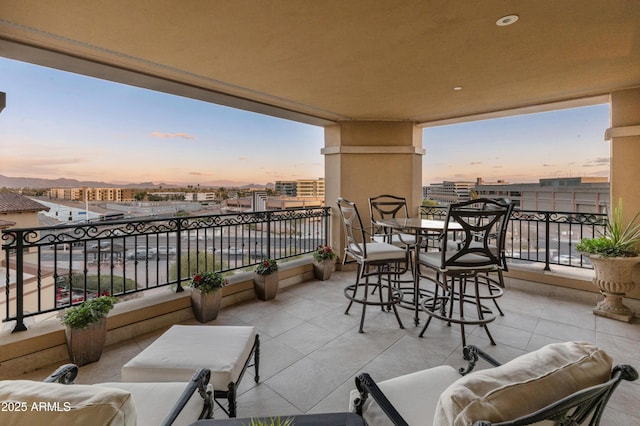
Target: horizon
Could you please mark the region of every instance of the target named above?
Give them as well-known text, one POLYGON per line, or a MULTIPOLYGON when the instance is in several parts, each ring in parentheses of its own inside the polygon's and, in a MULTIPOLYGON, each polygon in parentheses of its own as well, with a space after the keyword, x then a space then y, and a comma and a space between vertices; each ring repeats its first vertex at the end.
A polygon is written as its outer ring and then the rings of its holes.
MULTIPOLYGON (((280 180, 315 179, 324 177, 324 159, 320 152, 324 145, 323 128, 107 81, 12 60, 0 57, 0 70, 3 76, 0 91, 7 93, 7 106, 0 115, 0 174, 10 177, 44 179, 72 179, 123 185, 151 182, 182 186, 242 186, 250 184, 263 185, 280 180)), ((604 141, 604 132, 609 126, 609 104, 592 106, 427 128, 423 128, 423 186, 446 181, 475 181, 479 176, 487 182, 503 180, 507 183, 534 183, 543 178, 609 176, 609 144, 604 141)))

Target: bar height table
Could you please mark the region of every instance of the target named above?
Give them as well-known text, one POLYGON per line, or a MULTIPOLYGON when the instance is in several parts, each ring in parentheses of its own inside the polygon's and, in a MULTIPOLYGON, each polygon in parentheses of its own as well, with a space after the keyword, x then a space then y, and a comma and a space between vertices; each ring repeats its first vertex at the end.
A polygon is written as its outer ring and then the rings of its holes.
MULTIPOLYGON (((417 261, 422 239, 429 233, 443 233, 445 226, 445 221, 441 220, 414 218, 391 218, 387 219, 380 219, 376 220, 376 225, 386 228, 407 233, 414 233, 416 238, 413 271, 414 282, 413 295, 414 301, 413 308, 415 313, 414 320, 415 326, 419 325, 419 309, 420 283, 419 266, 417 261)), ((458 231, 463 229, 461 225, 456 222, 448 223, 448 231, 458 231)))

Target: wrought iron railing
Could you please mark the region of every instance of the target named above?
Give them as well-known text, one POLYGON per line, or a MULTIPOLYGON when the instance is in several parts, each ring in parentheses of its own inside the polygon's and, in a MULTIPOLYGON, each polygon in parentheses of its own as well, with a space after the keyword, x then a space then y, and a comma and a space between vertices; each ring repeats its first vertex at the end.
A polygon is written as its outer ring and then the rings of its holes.
POLYGON ((25 330, 25 318, 66 308, 87 298, 106 293, 118 296, 126 296, 166 286, 175 286, 177 291, 182 291, 181 281, 188 280, 197 272, 211 270, 225 273, 252 268, 265 258, 286 259, 312 252, 321 244, 328 244, 330 207, 320 208, 304 208, 270 211, 146 220, 129 220, 24 229, 9 229, 2 231, 3 249, 5 253, 5 321, 16 321, 15 331, 25 330))
MULTIPOLYGON (((535 262, 544 263, 544 270, 550 270, 552 265, 561 265, 579 268, 592 268, 590 260, 575 250, 575 246, 581 239, 594 237, 606 232, 607 214, 525 210, 514 209, 511 215, 507 231, 505 246, 506 257, 515 262, 535 262)), ((437 207, 421 206, 420 213, 423 218, 445 219, 448 207, 437 207)), ((433 239, 430 244, 438 244, 433 239)))

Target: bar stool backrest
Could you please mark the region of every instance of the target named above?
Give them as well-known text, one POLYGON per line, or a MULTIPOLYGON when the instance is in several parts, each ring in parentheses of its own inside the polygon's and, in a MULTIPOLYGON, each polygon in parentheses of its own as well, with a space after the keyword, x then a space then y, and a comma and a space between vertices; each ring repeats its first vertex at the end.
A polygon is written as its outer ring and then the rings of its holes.
POLYGON ((509 206, 492 199, 478 199, 452 204, 448 207, 441 252, 442 268, 466 268, 496 266, 501 266, 503 259, 502 255, 504 240, 502 233, 509 209, 509 206), (459 250, 452 250, 446 241, 450 238, 449 225, 453 222, 457 222, 462 228, 463 238, 459 250), (495 239, 495 245, 491 244, 495 239))
POLYGON ((386 234, 385 230, 375 225, 377 219, 397 218, 408 218, 409 216, 406 198, 386 194, 370 198, 369 197, 370 216, 371 222, 374 229, 374 234, 386 234))
POLYGON ((359 212, 355 203, 343 198, 338 198, 337 203, 342 219, 345 237, 345 255, 343 259, 343 263, 347 262, 345 257, 349 256, 356 260, 361 260, 366 259, 366 239, 365 232, 359 212))

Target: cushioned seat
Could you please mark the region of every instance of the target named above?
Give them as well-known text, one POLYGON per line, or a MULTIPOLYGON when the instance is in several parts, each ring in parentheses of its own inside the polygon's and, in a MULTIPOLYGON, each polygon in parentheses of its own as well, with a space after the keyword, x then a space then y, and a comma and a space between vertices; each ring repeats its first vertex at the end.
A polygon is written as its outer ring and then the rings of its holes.
MULTIPOLYGON (((180 382, 162 383, 160 387, 157 383, 131 383, 108 382, 97 384, 97 386, 125 391, 131 394, 135 403, 138 422, 137 425, 160 425, 167 416, 169 412, 179 398, 184 389, 185 384, 180 382)), ((196 392, 190 398, 172 425, 176 426, 183 425, 189 425, 198 420, 197 413, 203 410, 203 404, 201 396, 196 392)))
POLYGON ((383 312, 386 308, 393 311, 400 328, 404 328, 397 310, 397 305, 402 302, 403 295, 400 289, 392 285, 398 283, 400 275, 407 271, 406 267, 409 258, 407 249, 385 242, 372 242, 370 233, 365 232, 356 204, 340 197, 337 202, 343 225, 345 238, 343 264, 350 262, 356 262, 358 266, 356 282, 345 287, 344 291, 345 297, 350 301, 344 314, 348 314, 354 302, 362 305, 362 310, 359 328, 360 333, 364 332, 363 327, 367 306, 379 306, 383 312), (371 277, 375 278, 375 282, 370 282, 371 277), (371 297, 377 292, 377 297, 371 297))
POLYGON ((141 425, 155 426, 162 425, 189 425, 200 419, 211 418, 213 406, 208 369, 197 369, 187 382, 169 383, 106 383, 91 385, 77 385, 72 383, 78 372, 78 367, 73 364, 66 364, 59 368, 42 382, 27 380, 10 380, 0 381, 0 401, 13 403, 10 410, 3 409, 0 413, 0 425, 45 425, 49 426, 88 425, 130 426, 141 425))
POLYGON ((188 380, 196 367, 208 368, 211 372, 211 382, 214 388, 214 396, 227 398, 229 402, 228 414, 234 418, 236 413, 236 389, 250 361, 251 355, 254 354, 255 382, 259 381, 258 367, 259 363, 259 338, 253 326, 206 326, 174 325, 146 348, 122 367, 121 372, 122 382, 171 382, 188 380))
POLYGON ((605 403, 621 379, 636 380, 638 376, 636 370, 629 366, 618 366, 612 370, 612 361, 608 354, 588 342, 567 342, 548 345, 538 350, 521 356, 501 366, 497 362, 476 347, 465 348, 465 355, 470 361, 470 367, 463 372, 463 377, 451 366, 442 366, 413 373, 376 383, 368 374, 364 373, 356 378, 356 388, 350 395, 350 406, 353 411, 360 412, 370 425, 389 424, 390 418, 395 425, 446 426, 468 426, 480 421, 518 425, 533 424, 560 414, 568 414, 580 423, 594 414, 597 423, 602 412, 600 404, 605 403), (467 374, 475 365, 479 355, 498 366, 467 374))
MULTIPOLYGON (((446 365, 420 371, 378 383, 377 384, 380 389, 388 398, 391 403, 402 415, 409 425, 421 425, 428 426, 435 413, 439 397, 449 386, 461 377, 457 370, 450 366, 446 365)), ((369 426, 388 424, 388 418, 374 399, 369 398, 361 409, 369 426)), ((350 392, 350 411, 356 411, 354 402, 360 395, 357 389, 350 392)))

